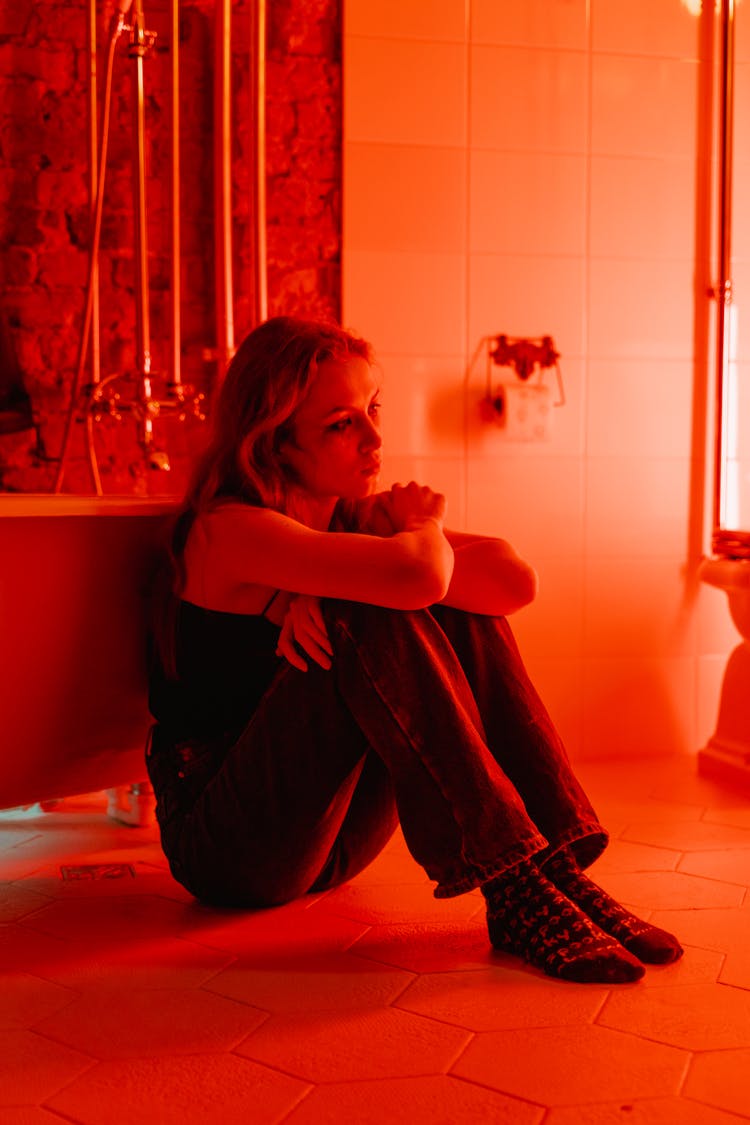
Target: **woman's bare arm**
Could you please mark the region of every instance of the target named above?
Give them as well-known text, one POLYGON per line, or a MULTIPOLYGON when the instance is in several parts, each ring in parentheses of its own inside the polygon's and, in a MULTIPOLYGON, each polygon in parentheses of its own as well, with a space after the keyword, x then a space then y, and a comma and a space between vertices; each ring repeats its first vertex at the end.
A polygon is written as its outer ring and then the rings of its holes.
MULTIPOLYGON (((511 544, 502 539, 444 529, 444 534, 454 551, 454 567, 448 590, 441 600, 444 604, 471 612, 495 616, 503 616, 512 613, 533 601, 537 593, 538 579, 535 570, 519 556, 511 544)), ((394 526, 392 515, 393 495, 392 490, 376 494, 361 503, 358 514, 361 529, 372 535, 387 537, 393 534, 394 526)))
POLYGON ((453 552, 442 532, 440 518, 417 511, 405 521, 404 529, 387 538, 355 533, 319 532, 275 511, 238 504, 227 504, 200 518, 200 557, 185 556, 188 567, 201 568, 213 595, 220 594, 223 601, 248 584, 271 587, 309 595, 364 602, 397 609, 420 609, 446 596, 453 567, 453 552))
POLYGON ((445 535, 454 550, 454 568, 450 583, 442 602, 452 607, 476 613, 495 616, 504 616, 512 613, 533 601, 537 593, 538 579, 535 570, 521 558, 510 544, 505 540, 445 530, 445 535))

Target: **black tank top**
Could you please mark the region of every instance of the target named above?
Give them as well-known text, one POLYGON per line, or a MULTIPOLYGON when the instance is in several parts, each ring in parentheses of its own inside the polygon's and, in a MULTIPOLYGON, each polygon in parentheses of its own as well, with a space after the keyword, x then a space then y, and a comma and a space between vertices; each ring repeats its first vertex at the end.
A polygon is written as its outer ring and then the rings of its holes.
POLYGON ((149 686, 149 707, 153 716, 175 741, 231 736, 236 738, 249 721, 281 662, 275 654, 280 628, 263 615, 233 613, 206 609, 183 600, 179 602, 176 629, 176 680, 167 678, 157 661, 152 668, 149 686))

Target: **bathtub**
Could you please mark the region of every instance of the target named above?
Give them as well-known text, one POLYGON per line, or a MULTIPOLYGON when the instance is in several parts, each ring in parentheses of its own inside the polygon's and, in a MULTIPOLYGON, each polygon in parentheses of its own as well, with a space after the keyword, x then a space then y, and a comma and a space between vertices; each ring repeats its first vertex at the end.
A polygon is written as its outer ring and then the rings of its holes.
POLYGON ((149 725, 146 677, 146 591, 175 501, 160 499, 0 493, 0 809, 4 809, 144 781, 144 743, 149 725))

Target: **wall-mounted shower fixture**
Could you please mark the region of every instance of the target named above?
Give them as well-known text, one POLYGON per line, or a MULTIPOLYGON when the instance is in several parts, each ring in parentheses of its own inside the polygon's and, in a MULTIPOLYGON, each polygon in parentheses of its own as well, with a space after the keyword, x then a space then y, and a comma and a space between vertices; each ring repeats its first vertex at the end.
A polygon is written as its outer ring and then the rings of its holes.
POLYGON ((203 396, 181 381, 179 362, 179 138, 177 134, 179 81, 178 66, 178 0, 171 0, 172 24, 172 211, 174 219, 172 229, 173 367, 162 397, 155 397, 152 384, 146 194, 146 141, 144 59, 152 49, 157 35, 146 27, 142 0, 119 0, 110 25, 100 143, 97 134, 96 29, 96 0, 89 0, 89 51, 91 72, 89 86, 91 185, 93 200, 86 301, 76 369, 54 490, 61 492, 74 422, 85 422, 88 461, 95 493, 103 494, 94 441, 93 423, 107 416, 119 421, 126 412, 136 420, 138 441, 149 469, 168 470, 171 466, 166 451, 154 445, 153 419, 168 411, 183 420, 189 412, 199 419, 205 418, 202 410, 203 396), (134 116, 132 153, 134 214, 135 314, 136 343, 135 360, 136 392, 126 398, 114 390, 114 381, 124 376, 120 372, 101 378, 98 339, 98 268, 111 115, 113 73, 117 47, 124 33, 129 35, 128 57, 133 63, 131 89, 134 116), (83 385, 83 374, 91 353, 91 380, 83 385))
POLYGON ((484 337, 479 347, 485 351, 485 394, 480 406, 482 418, 503 428, 508 439, 523 441, 545 440, 548 436, 551 417, 551 408, 564 405, 565 397, 558 352, 551 336, 536 338, 510 337, 504 334, 484 337), (551 389, 544 381, 545 371, 554 369, 557 385, 557 399, 552 401, 551 389), (494 367, 510 369, 516 377, 493 384, 494 367))
MULTIPOLYGON (((149 469, 166 470, 171 466, 166 451, 155 444, 154 421, 163 415, 204 419, 204 396, 182 381, 180 370, 181 344, 180 311, 179 0, 170 0, 171 114, 171 259, 170 282, 171 310, 171 358, 161 394, 154 394, 150 335, 146 189, 146 104, 143 67, 157 36, 147 29, 142 0, 117 0, 110 26, 99 137, 96 28, 98 0, 88 0, 89 78, 89 147, 92 211, 85 307, 75 374, 54 491, 61 491, 75 421, 85 422, 87 455, 95 493, 102 495, 92 424, 105 417, 117 420, 127 413, 136 421, 138 441, 149 469), (108 145, 111 119, 113 70, 118 43, 127 34, 127 54, 132 63, 131 94, 134 118, 132 154, 134 215, 135 371, 100 377, 98 269, 108 145), (115 380, 135 375, 135 391, 117 392, 115 380), (89 382, 83 382, 88 364, 89 382)), ((231 86, 231 0, 215 0, 214 164, 215 168, 214 214, 216 325, 215 347, 203 351, 216 365, 216 379, 220 380, 235 350, 232 265, 231 86)), ((253 35, 251 50, 252 89, 251 104, 255 126, 253 220, 255 272, 255 324, 266 318, 265 171, 264 89, 265 71, 265 0, 254 0, 252 7, 253 35)))

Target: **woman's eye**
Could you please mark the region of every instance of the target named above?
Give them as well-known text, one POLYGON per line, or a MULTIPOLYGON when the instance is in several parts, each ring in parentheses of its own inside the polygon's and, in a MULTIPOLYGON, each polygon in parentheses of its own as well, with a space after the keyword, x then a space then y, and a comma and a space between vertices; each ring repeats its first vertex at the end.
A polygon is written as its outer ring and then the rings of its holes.
POLYGON ((369 413, 371 417, 377 417, 379 414, 381 409, 381 405, 379 402, 375 402, 370 405, 369 409, 369 413))
POLYGON ((335 432, 344 432, 351 423, 351 417, 345 417, 332 424, 329 429, 335 432))

